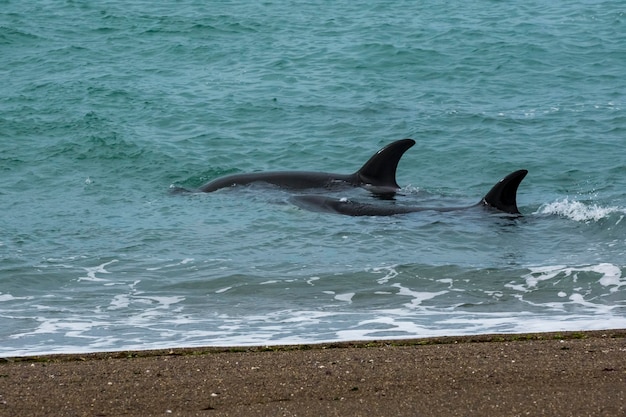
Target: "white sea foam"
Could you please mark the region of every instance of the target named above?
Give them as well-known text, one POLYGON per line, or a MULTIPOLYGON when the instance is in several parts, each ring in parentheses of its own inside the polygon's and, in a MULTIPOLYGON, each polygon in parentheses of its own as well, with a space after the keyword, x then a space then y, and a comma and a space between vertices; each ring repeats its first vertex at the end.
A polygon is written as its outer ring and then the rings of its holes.
POLYGON ((152 267, 146 268, 146 270, 151 271, 157 271, 166 268, 170 268, 188 264, 193 262, 195 258, 186 258, 178 262, 170 263, 162 266, 152 267))
POLYGON ((314 282, 320 280, 320 277, 314 276, 316 277, 311 277, 306 281, 308 285, 314 286, 315 285, 314 282))
POLYGON ((87 275, 83 277, 79 277, 77 281, 109 281, 106 279, 97 277, 96 274, 109 274, 110 272, 105 269, 105 267, 119 261, 114 259, 108 262, 102 264, 95 267, 89 268, 84 268, 87 273, 87 275))
POLYGON ((13 335, 10 338, 23 340, 18 349, 0 346, 0 357, 53 353, 74 353, 126 349, 132 350, 201 346, 229 346, 274 345, 329 342, 352 340, 374 340, 463 335, 483 333, 521 333, 530 332, 605 329, 608 322, 611 328, 626 328, 626 317, 607 311, 591 315, 573 314, 536 314, 528 312, 461 313, 457 311, 439 312, 434 315, 415 315, 415 310, 403 308, 385 310, 375 310, 359 313, 282 310, 267 314, 255 314, 240 316, 219 315, 210 320, 205 317, 188 318, 173 316, 168 319, 163 316, 156 318, 142 315, 132 316, 123 322, 111 322, 102 317, 66 317, 62 319, 39 317, 40 325, 31 331, 13 335), (160 324, 155 327, 155 318, 160 324), (36 343, 26 343, 32 340, 36 343))
POLYGON ((179 296, 136 296, 135 299, 140 300, 154 306, 152 310, 157 309, 168 310, 172 305, 177 304, 185 300, 185 297, 179 296))
POLYGON ((56 319, 44 317, 37 317, 36 319, 40 324, 32 330, 13 334, 9 336, 12 339, 18 339, 33 335, 44 334, 66 334, 71 333, 74 337, 91 329, 95 326, 107 324, 106 323, 96 321, 92 319, 81 319, 77 317, 69 317, 65 319, 56 319))
POLYGON ((605 287, 611 286, 610 292, 617 292, 619 288, 626 285, 626 280, 623 280, 622 277, 621 269, 613 264, 604 263, 596 266, 595 272, 602 273, 603 275, 598 282, 605 287))
POLYGON ((15 300, 29 300, 33 298, 34 297, 28 296, 30 297, 15 297, 10 294, 5 294, 1 292, 0 293, 0 302, 3 302, 15 300))
MULTIPOLYGON (((470 281, 437 274, 435 279, 421 278, 414 274, 399 274, 397 265, 366 269, 373 274, 368 280, 383 286, 380 290, 366 286, 359 289, 359 298, 355 300, 354 285, 344 285, 335 279, 316 276, 309 279, 299 280, 306 289, 314 285, 336 302, 325 305, 323 311, 314 311, 312 306, 271 311, 267 310, 229 309, 228 314, 219 308, 213 310, 199 309, 180 295, 151 291, 148 281, 139 289, 142 280, 127 282, 119 280, 99 283, 108 296, 98 307, 87 312, 69 307, 59 317, 54 306, 39 298, 28 306, 29 311, 40 311, 33 317, 24 312, 22 317, 36 319, 35 325, 26 325, 24 331, 11 336, 12 343, 0 347, 0 356, 99 351, 122 349, 143 349, 190 346, 262 345, 424 337, 486 333, 506 333, 626 327, 623 302, 604 302, 603 297, 624 289, 626 281, 619 266, 608 263, 578 266, 556 265, 533 267, 505 287, 481 290, 485 294, 499 299, 489 306, 478 301, 476 311, 463 302, 455 304, 454 290, 462 300, 468 289, 462 285, 470 281), (377 296, 375 304, 383 300, 388 305, 377 309, 365 307, 366 299, 377 296), (509 312, 509 303, 527 305, 526 311, 509 312), (446 302, 437 304, 437 296, 446 302), (429 287, 422 288, 420 280, 429 287), (106 286, 115 281, 115 286, 106 286)), ((88 270, 95 279, 105 270, 110 262, 88 270)), ((265 289, 284 280, 270 279, 260 282, 265 289)), ((234 288, 217 286, 210 294, 221 294, 234 288)))
POLYGON ((385 284, 399 275, 398 271, 396 269, 396 264, 391 266, 376 267, 366 270, 370 272, 377 274, 386 274, 381 278, 377 279, 378 284, 385 284))
MULTIPOLYGON (((542 205, 535 214, 558 215, 579 222, 596 222, 607 217, 613 213, 621 213, 626 214, 626 210, 616 207, 603 207, 596 204, 587 204, 566 198, 565 199, 542 205)), ((623 216, 616 222, 619 223, 623 216)))
POLYGON ((578 280, 578 274, 582 272, 595 273, 601 275, 597 282, 605 287, 611 287, 609 291, 614 292, 618 291, 622 286, 626 286, 626 279, 622 278, 622 273, 619 266, 608 263, 600 263, 602 264, 574 267, 570 267, 562 265, 535 267, 529 268, 530 272, 522 277, 526 281, 526 286, 508 284, 507 287, 520 291, 526 291, 537 286, 539 282, 553 279, 558 276, 569 277, 575 282, 578 280))
POLYGON ((538 311, 553 312, 569 312, 585 310, 592 315, 610 314, 614 311, 619 312, 624 308, 623 303, 605 302, 605 298, 617 292, 626 285, 626 278, 622 277, 622 272, 619 266, 608 263, 573 267, 560 265, 530 268, 530 272, 522 276, 524 283, 509 283, 504 286, 520 293, 512 294, 514 298, 538 311), (597 290, 598 285, 609 290, 607 294, 597 290), (544 295, 538 296, 533 294, 538 291, 544 295), (549 294, 554 287, 553 297, 549 294))
POLYGON ((348 303, 352 303, 352 298, 353 298, 355 294, 354 292, 350 292, 350 293, 339 294, 335 295, 335 297, 334 298, 339 301, 343 301, 348 303))
POLYGON ((121 294, 115 296, 108 307, 106 308, 109 310, 118 310, 123 308, 127 308, 130 304, 130 296, 127 294, 121 294))
POLYGON ((411 297, 412 299, 410 302, 405 304, 405 306, 411 309, 417 308, 421 305, 423 301, 429 300, 441 295, 448 293, 448 291, 428 292, 418 291, 414 291, 410 289, 405 287, 398 283, 391 285, 399 289, 398 295, 407 296, 411 297))

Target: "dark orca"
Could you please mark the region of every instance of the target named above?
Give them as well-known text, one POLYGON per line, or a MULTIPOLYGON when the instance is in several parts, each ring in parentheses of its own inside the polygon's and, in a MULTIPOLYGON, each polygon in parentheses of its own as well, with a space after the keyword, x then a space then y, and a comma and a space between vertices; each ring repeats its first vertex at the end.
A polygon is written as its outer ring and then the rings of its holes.
POLYGON ((291 202, 302 208, 314 211, 335 213, 353 216, 385 216, 417 212, 428 211, 448 212, 462 210, 474 207, 482 207, 494 209, 509 214, 521 214, 517 208, 516 197, 518 186, 527 174, 528 170, 518 170, 508 175, 498 182, 477 204, 466 207, 422 207, 395 205, 384 205, 355 202, 345 199, 339 199, 327 197, 320 195, 304 195, 291 197, 291 202))
POLYGON ((212 192, 223 188, 254 183, 267 183, 288 189, 296 190, 320 188, 362 187, 376 194, 393 194, 400 188, 396 181, 396 170, 400 159, 405 152, 416 143, 411 139, 402 139, 389 144, 377 152, 356 172, 352 174, 339 174, 320 172, 292 171, 260 172, 228 175, 211 181, 199 187, 196 191, 201 192, 212 192))

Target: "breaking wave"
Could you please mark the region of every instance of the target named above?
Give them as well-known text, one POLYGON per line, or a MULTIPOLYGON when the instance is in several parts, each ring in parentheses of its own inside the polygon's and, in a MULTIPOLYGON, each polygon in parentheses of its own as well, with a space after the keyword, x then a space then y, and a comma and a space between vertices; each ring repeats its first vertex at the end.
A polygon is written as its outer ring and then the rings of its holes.
POLYGON ((613 206, 605 207, 595 204, 590 204, 566 198, 555 202, 542 205, 535 214, 550 215, 555 215, 567 218, 574 221, 587 223, 592 222, 597 222, 608 217, 613 214, 620 214, 617 223, 621 222, 626 212, 623 208, 613 206))

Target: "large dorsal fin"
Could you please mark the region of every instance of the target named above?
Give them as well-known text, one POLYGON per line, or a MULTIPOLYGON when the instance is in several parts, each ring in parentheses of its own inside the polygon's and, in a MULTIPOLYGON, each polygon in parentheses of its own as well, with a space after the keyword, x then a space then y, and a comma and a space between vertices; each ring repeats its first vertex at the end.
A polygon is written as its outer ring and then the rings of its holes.
POLYGON ((372 156, 355 174, 363 185, 367 186, 371 186, 373 191, 387 192, 394 191, 400 188, 396 181, 396 171, 399 161, 405 152, 415 144, 414 139, 403 139, 394 142, 381 149, 372 156))
POLYGON ((499 181, 483 198, 479 204, 491 207, 510 214, 520 214, 517 205, 516 198, 518 187, 528 172, 527 170, 518 170, 508 175, 499 181))

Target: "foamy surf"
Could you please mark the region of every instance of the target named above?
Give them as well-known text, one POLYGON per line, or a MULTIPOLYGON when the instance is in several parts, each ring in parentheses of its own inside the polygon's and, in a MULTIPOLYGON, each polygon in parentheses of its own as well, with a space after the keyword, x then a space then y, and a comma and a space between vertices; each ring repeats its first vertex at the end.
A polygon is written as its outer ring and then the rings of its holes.
MULTIPOLYGON (((79 307, 67 308, 61 315, 53 314, 53 306, 60 301, 54 296, 31 296, 27 301, 8 293, 0 293, 0 314, 3 318, 24 321, 23 330, 10 335, 0 347, 0 356, 97 351, 122 349, 143 349, 188 346, 266 345, 339 341, 431 337, 429 336, 591 329, 626 327, 626 318, 622 313, 626 305, 620 294, 626 286, 623 267, 611 262, 577 266, 551 265, 499 271, 448 266, 437 267, 411 264, 371 267, 341 275, 305 275, 288 279, 260 279, 224 289, 219 282, 199 283, 198 290, 181 294, 175 288, 155 287, 141 280, 121 282, 111 287, 107 282, 75 280, 101 293, 93 301, 95 308, 90 311, 79 307), (16 308, 22 303, 28 303, 31 307, 16 308)), ((109 262, 87 269, 101 273, 109 262)), ((179 265, 181 271, 194 261, 179 265)))
POLYGON ((617 292, 622 286, 626 286, 626 279, 623 278, 621 269, 616 265, 605 263, 600 263, 602 264, 574 267, 570 267, 561 265, 551 266, 533 267, 528 274, 523 276, 526 281, 526 289, 536 288, 539 282, 543 281, 552 280, 560 276, 564 278, 571 278, 576 284, 580 273, 588 273, 599 276, 598 283, 605 287, 609 287, 610 292, 617 292))

